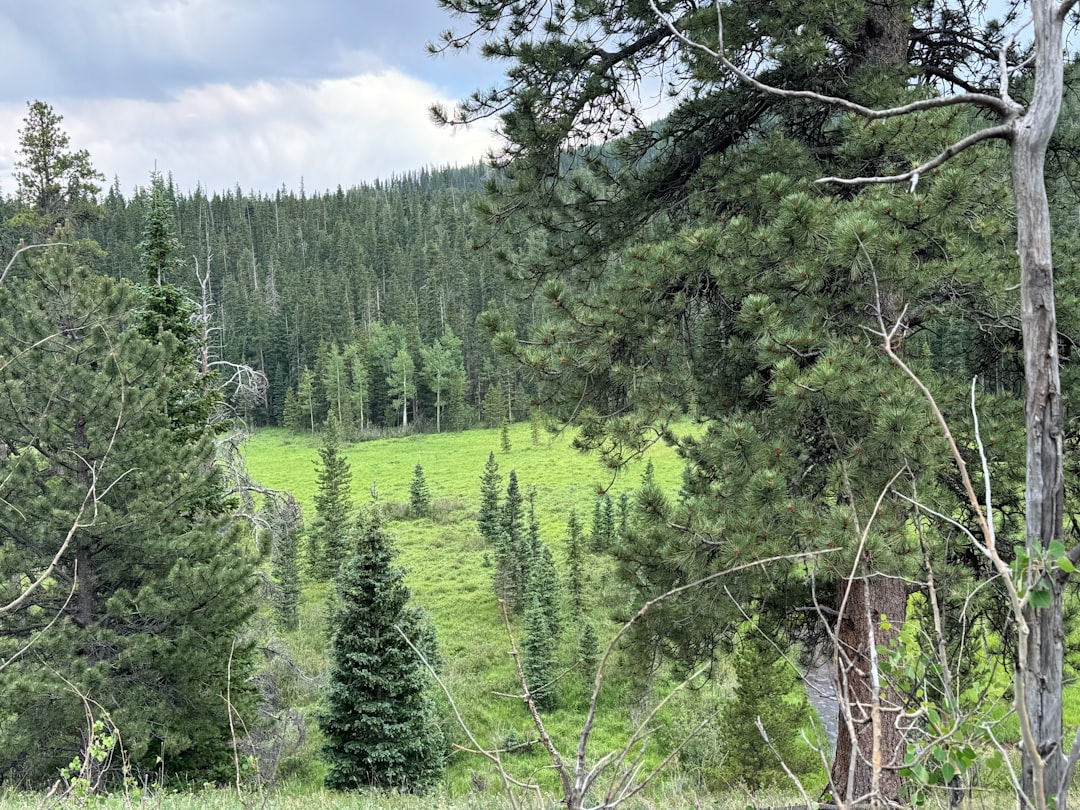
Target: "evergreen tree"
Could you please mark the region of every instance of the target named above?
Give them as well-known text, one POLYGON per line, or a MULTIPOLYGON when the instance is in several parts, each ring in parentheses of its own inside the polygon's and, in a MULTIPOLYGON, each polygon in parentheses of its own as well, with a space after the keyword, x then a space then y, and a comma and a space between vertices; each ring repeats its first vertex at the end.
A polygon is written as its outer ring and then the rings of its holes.
POLYGON ((583 624, 578 647, 578 656, 583 677, 590 682, 594 679, 599 659, 599 651, 598 640, 595 627, 591 621, 586 620, 583 624))
POLYGON ((220 398, 211 369, 202 369, 192 376, 200 332, 195 317, 195 306, 173 282, 183 266, 179 258, 180 244, 174 234, 172 216, 164 183, 160 175, 154 172, 146 205, 141 239, 137 246, 145 283, 137 285, 136 289, 142 300, 139 329, 148 338, 162 345, 167 353, 173 381, 170 392, 169 412, 177 442, 185 443, 194 440, 213 419, 213 411, 220 398))
POLYGON ((609 494, 605 493, 597 496, 594 502, 593 520, 590 538, 590 550, 595 553, 603 552, 612 548, 615 538, 615 530, 614 507, 609 494))
POLYGON ((298 627, 300 595, 298 531, 288 530, 277 535, 272 549, 271 572, 274 586, 272 600, 275 620, 282 629, 293 630, 298 627))
POLYGON ((315 496, 316 516, 310 531, 307 563, 309 572, 314 579, 328 579, 334 577, 346 554, 352 514, 351 491, 351 470, 347 459, 339 447, 336 425, 332 419, 324 429, 317 467, 317 492, 315 496))
POLYGON ((574 615, 581 616, 585 608, 584 537, 577 517, 576 510, 572 508, 567 523, 566 547, 567 581, 567 589, 571 598, 571 605, 574 615))
POLYGON ((556 676, 556 656, 557 642, 551 633, 539 593, 536 589, 530 589, 527 599, 527 605, 524 615, 525 636, 523 654, 523 670, 527 685, 537 707, 542 710, 554 708, 556 701, 556 688, 553 682, 556 676))
POLYGON ((499 598, 505 600, 512 611, 520 614, 525 606, 527 577, 527 561, 531 554, 531 548, 524 524, 524 501, 518 483, 516 471, 512 470, 509 475, 505 499, 502 506, 498 540, 495 549, 496 554, 495 591, 499 598))
POLYGON ((527 545, 523 555, 524 568, 522 578, 526 592, 535 594, 539 598, 540 607, 544 614, 548 633, 556 645, 561 635, 562 626, 561 611, 561 586, 550 549, 540 538, 539 525, 535 507, 536 495, 536 487, 531 485, 527 488, 528 514, 528 526, 527 545))
POLYGON ((430 516, 431 494, 425 478, 422 465, 418 462, 415 468, 409 491, 410 495, 409 510, 412 517, 425 517, 430 516))
POLYGON ((530 433, 532 445, 537 448, 540 444, 541 424, 542 420, 540 411, 535 408, 531 410, 530 419, 530 433))
POLYGON ((783 764, 800 778, 819 771, 820 761, 816 753, 801 737, 803 730, 810 732, 814 717, 799 676, 792 663, 781 657, 757 635, 740 640, 733 659, 736 683, 734 694, 723 710, 718 723, 726 755, 720 766, 720 776, 729 784, 740 783, 752 792, 790 784, 783 764), (756 725, 759 718, 776 753, 766 746, 756 725))
POLYGON ((28 111, 19 135, 18 159, 15 164, 15 176, 19 201, 26 207, 14 218, 13 224, 28 226, 38 236, 49 237, 63 224, 83 224, 101 215, 95 199, 104 176, 93 168, 88 150, 70 151, 70 136, 60 127, 64 117, 55 112, 51 106, 39 100, 27 103, 28 111))
POLYGON ((426 792, 438 781, 443 764, 443 740, 432 705, 425 692, 427 680, 424 666, 397 628, 433 659, 433 634, 417 610, 409 605, 410 594, 404 583, 404 572, 394 564, 390 537, 381 526, 375 509, 364 513, 355 530, 355 550, 342 568, 336 582, 337 602, 334 612, 326 706, 319 722, 325 737, 324 756, 329 768, 325 783, 330 789, 353 790, 367 787, 418 793, 426 792))
MULTIPOLYGON (((505 83, 473 96, 456 111, 457 121, 499 113, 505 125, 507 168, 486 209, 513 233, 546 232, 545 254, 521 256, 511 271, 548 295, 552 319, 523 347, 509 328, 495 342, 528 362, 545 400, 579 416, 579 445, 596 448, 611 466, 639 453, 680 414, 695 406, 710 425, 708 435, 688 441, 686 498, 666 518, 655 511, 643 518, 645 542, 624 555, 622 573, 646 598, 748 558, 809 549, 843 549, 828 566, 816 567, 816 597, 833 601, 834 630, 854 667, 844 675, 854 704, 873 695, 903 712, 904 695, 868 682, 873 645, 889 642, 843 608, 885 617, 893 629, 903 623, 913 562, 929 553, 940 570, 947 547, 964 541, 948 527, 920 550, 911 547, 913 513, 908 504, 875 503, 898 469, 939 514, 967 516, 971 507, 957 498, 955 469, 925 426, 932 422, 912 383, 885 363, 871 330, 948 330, 977 312, 1008 306, 1000 296, 1004 267, 986 237, 1012 238, 1000 189, 1001 163, 955 147, 975 144, 966 112, 927 113, 919 84, 961 87, 968 96, 932 100, 931 105, 999 97, 994 64, 1001 27, 986 28, 967 8, 858 2, 807 13, 805 6, 673 2, 606 9, 526 1, 506 10, 496 30, 482 23, 493 11, 487 0, 454 2, 468 34, 446 34, 447 48, 479 43, 508 65, 505 83), (783 89, 816 90, 890 108, 918 97, 917 111, 903 119, 850 127, 796 94, 769 94, 735 78, 733 66, 783 89), (637 94, 626 92, 646 63, 667 82, 693 86, 661 124, 642 125, 637 94), (910 192, 875 187, 835 194, 814 180, 858 175, 911 180, 910 192), (604 140, 615 130, 624 136, 604 149, 564 152, 565 144, 604 140), (721 56, 684 44, 714 42, 723 13, 721 56), (876 518, 867 543, 851 526, 872 513, 876 518), (940 308, 940 290, 965 291, 940 308), (663 525, 687 527, 681 538, 663 525)), ((1056 357, 1050 284, 1049 233, 1040 169, 1060 90, 1060 9, 1042 0, 1032 4, 1040 63, 1032 107, 1007 102, 989 115, 999 126, 981 134, 1008 139, 1015 159, 1025 299, 1045 302, 1024 316, 1028 367, 1029 417, 1046 426, 1057 417, 1056 357)), ((900 802, 897 770, 872 771, 870 759, 900 764, 907 746, 895 724, 855 724, 858 743, 841 735, 832 789, 839 804, 874 791, 871 801, 900 802)), ((651 616, 656 644, 691 657, 715 646, 719 599, 707 588, 675 617, 665 609, 651 616)), ((1017 344, 1002 332, 979 334, 971 322, 960 328, 971 351, 950 352, 950 363, 916 369, 955 423, 967 406, 953 378, 971 379, 985 347, 1017 344)), ((765 587, 757 573, 739 579, 735 602, 790 619, 799 579, 781 565, 765 587)), ((1060 456, 1032 425, 1029 504, 1060 499, 1060 456)), ((1025 794, 1032 797, 1032 758, 1050 750, 1051 793, 1062 787, 1060 720, 1044 726, 1040 707, 1038 743, 1025 748, 1025 794)), ((1042 522, 1066 510, 1049 506, 1030 510, 1028 542, 1043 548, 1060 533, 1042 522)), ((1057 583, 1035 639, 1062 638, 1057 583)), ((1017 472, 999 448, 997 493, 1012 500, 1017 472)), ((949 567, 951 599, 962 606, 971 579, 949 567)), ((1054 668, 1061 645, 1050 642, 1028 659, 1054 668)), ((1048 696, 1059 676, 1025 683, 1028 694, 1048 696)), ((980 407, 1020 412, 1005 396, 980 407)))
POLYGON ((252 647, 239 639, 257 603, 257 581, 248 537, 229 512, 209 430, 183 432, 190 440, 180 441, 168 409, 183 374, 194 385, 194 360, 174 369, 168 349, 143 335, 131 287, 86 273, 65 250, 52 250, 31 260, 27 279, 7 279, 0 287, 0 356, 5 357, 0 414, 0 597, 6 605, 57 552, 66 534, 71 542, 53 570, 48 586, 32 594, 22 609, 0 616, 0 658, 9 665, 0 673, 0 695, 7 710, 0 736, 0 774, 21 784, 41 784, 81 753, 85 722, 83 703, 63 678, 105 710, 122 731, 126 753, 134 767, 182 775, 198 781, 224 779, 231 767, 230 728, 220 697, 228 692, 241 719, 253 719, 252 647), (32 641, 33 656, 13 654, 32 641))
POLYGON ((512 447, 509 430, 509 424, 504 419, 501 425, 500 440, 501 449, 504 454, 510 454, 512 447))
POLYGON ((477 521, 478 529, 486 544, 492 548, 497 548, 500 542, 501 526, 501 515, 500 498, 501 478, 493 450, 489 455, 481 479, 481 498, 477 521))

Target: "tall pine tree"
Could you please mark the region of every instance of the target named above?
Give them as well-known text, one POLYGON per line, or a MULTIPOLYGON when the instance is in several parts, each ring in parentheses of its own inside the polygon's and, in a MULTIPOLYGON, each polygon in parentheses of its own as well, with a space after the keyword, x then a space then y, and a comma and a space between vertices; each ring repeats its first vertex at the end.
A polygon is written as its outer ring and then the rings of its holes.
POLYGON ((209 428, 175 424, 171 406, 184 378, 194 386, 194 357, 179 367, 167 342, 147 339, 129 286, 92 275, 74 264, 69 253, 56 249, 32 260, 29 277, 0 285, 0 356, 5 357, 0 410, 0 562, 4 603, 44 569, 70 530, 70 543, 45 587, 33 594, 23 609, 2 616, 2 658, 10 664, 0 675, 0 691, 9 716, 0 732, 0 774, 27 784, 49 780, 83 748, 84 705, 65 679, 103 708, 122 731, 126 752, 133 765, 199 779, 219 780, 229 772, 231 731, 220 696, 229 693, 240 717, 250 717, 253 703, 251 646, 240 640, 245 622, 258 603, 251 543, 229 514, 209 428), (13 654, 32 641, 33 656, 13 654))

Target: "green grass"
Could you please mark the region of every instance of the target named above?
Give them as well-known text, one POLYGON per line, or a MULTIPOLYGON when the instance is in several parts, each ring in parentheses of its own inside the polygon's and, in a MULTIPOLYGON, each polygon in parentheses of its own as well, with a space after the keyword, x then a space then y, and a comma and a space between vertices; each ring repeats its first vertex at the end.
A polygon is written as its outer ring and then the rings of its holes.
MULTIPOLYGON (((502 454, 500 430, 482 430, 371 441, 343 447, 352 469, 352 493, 357 504, 369 501, 373 481, 389 515, 403 514, 415 465, 422 463, 435 506, 435 519, 395 520, 390 525, 415 601, 432 614, 445 664, 441 676, 481 745, 497 747, 537 737, 520 701, 498 695, 518 693, 506 632, 492 587, 491 550, 485 549, 475 524, 481 472, 490 452, 495 452, 505 487, 510 470, 515 470, 521 487, 536 486, 536 506, 541 535, 561 565, 567 518, 574 507, 585 530, 591 525, 594 498, 599 489, 607 489, 613 499, 638 488, 646 462, 635 462, 615 478, 593 458, 574 450, 566 433, 533 445, 529 424, 510 426, 511 452, 502 454)), ((293 492, 309 520, 314 516, 318 438, 267 429, 256 434, 244 448, 250 473, 264 485, 293 492)), ((629 680, 616 674, 602 695, 600 715, 593 736, 593 751, 598 755, 620 747, 626 740, 638 695, 629 693, 629 680)), ((325 664, 323 616, 326 586, 306 587, 301 633, 289 634, 287 642, 300 667, 316 678, 325 664)), ((586 707, 588 687, 580 673, 572 672, 565 678, 561 705, 545 719, 560 750, 573 751, 586 707)), ((497 777, 487 762, 476 755, 452 753, 445 783, 452 796, 471 792, 479 781, 494 787, 497 777)), ((605 561, 593 557, 590 611, 603 639, 616 629, 607 616, 614 599, 605 561)), ((681 482, 682 462, 671 448, 659 445, 648 452, 658 482, 673 492, 681 482)), ((511 758, 516 774, 554 786, 546 757, 538 748, 511 758)), ((568 665, 575 659, 578 629, 572 617, 568 617, 561 658, 568 665)), ((457 728, 449 726, 448 738, 464 746, 468 741, 457 728)), ((309 782, 318 781, 318 769, 308 774, 309 782)))

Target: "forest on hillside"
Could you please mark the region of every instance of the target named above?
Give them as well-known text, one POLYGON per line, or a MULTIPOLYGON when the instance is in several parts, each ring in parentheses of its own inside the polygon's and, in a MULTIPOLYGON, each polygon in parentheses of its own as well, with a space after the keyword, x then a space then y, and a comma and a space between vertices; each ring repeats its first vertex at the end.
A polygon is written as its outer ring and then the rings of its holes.
MULTIPOLYGON (((613 476, 662 444, 674 445, 685 468, 677 488, 646 477, 625 504, 625 528, 589 545, 604 585, 594 601, 619 649, 562 662, 569 673, 587 660, 593 681, 575 693, 580 733, 574 756, 545 739, 557 636, 567 609, 552 598, 558 562, 512 469, 504 493, 492 447, 477 515, 451 498, 442 508, 455 524, 432 543, 462 543, 491 575, 484 598, 503 600, 508 635, 524 626, 518 695, 548 756, 562 805, 614 809, 637 793, 651 717, 649 686, 707 674, 729 655, 752 673, 802 670, 826 656, 838 690, 836 748, 820 746, 812 768, 829 786, 799 800, 842 810, 959 802, 987 773, 1026 810, 1065 810, 1080 751, 1068 698, 1080 547, 1080 424, 1075 407, 1080 334, 1078 65, 1062 48, 1075 0, 1018 3, 999 20, 982 4, 744 2, 550 3, 545 0, 441 0, 463 24, 435 49, 475 47, 506 65, 504 82, 435 113, 447 126, 495 117, 506 144, 492 167, 434 170, 328 194, 181 191, 156 174, 129 200, 94 171, 90 154, 70 147, 49 105, 31 102, 20 143, 16 196, 3 202, 0 361, 6 373, 0 417, 1 682, 12 699, 4 771, 38 783, 71 753, 90 694, 111 694, 144 772, 167 741, 176 775, 226 779, 234 734, 196 686, 229 691, 235 667, 255 669, 254 648, 239 632, 256 612, 260 551, 271 552, 267 590, 299 606, 328 605, 329 682, 318 713, 328 785, 425 790, 436 784, 442 738, 417 660, 435 649, 410 601, 382 519, 431 520, 433 504, 418 460, 407 507, 382 504, 375 480, 358 519, 343 449, 363 439, 499 426, 502 454, 511 455, 513 422, 552 419, 613 476), (244 420, 319 436, 313 521, 301 533, 292 494, 255 489, 225 435, 244 420), (620 754, 598 754, 586 744, 611 659, 623 665, 620 697, 648 718, 620 754), (366 700, 383 654, 399 666, 400 700, 366 700), (642 82, 662 84, 672 106, 661 120, 649 120, 642 82), (59 743, 31 717, 71 732, 59 743), (392 628, 405 627, 421 640, 409 650, 392 628)), ((258 702, 255 678, 229 697, 229 724, 258 702)), ((741 752, 731 726, 709 755, 721 763, 741 752)), ((497 750, 518 752, 520 738, 506 734, 497 750)), ((669 738, 663 763, 682 749, 669 738)))
MULTIPOLYGON (((476 319, 486 310, 496 309, 528 328, 537 304, 509 283, 489 244, 477 207, 489 169, 479 164, 471 167, 422 170, 368 186, 312 194, 284 188, 270 195, 234 190, 209 192, 180 190, 163 180, 178 243, 177 262, 168 279, 194 301, 207 301, 211 318, 210 349, 215 358, 251 367, 266 374, 266 395, 245 405, 252 423, 320 429, 330 412, 351 432, 410 426, 423 430, 456 429, 528 418, 529 397, 514 366, 496 355, 476 319)), ((141 281, 139 249, 151 186, 150 177, 127 199, 117 179, 101 194, 91 215, 72 222, 76 237, 92 239, 103 251, 91 259, 94 270, 118 278, 141 281)), ((8 224, 0 238, 7 256, 33 232, 10 224, 17 202, 5 200, 8 224)))

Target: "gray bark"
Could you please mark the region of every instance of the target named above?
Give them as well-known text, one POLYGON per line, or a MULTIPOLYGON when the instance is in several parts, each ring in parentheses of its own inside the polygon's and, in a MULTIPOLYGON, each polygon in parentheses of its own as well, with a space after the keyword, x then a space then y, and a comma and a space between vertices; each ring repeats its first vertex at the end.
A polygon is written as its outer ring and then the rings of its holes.
MULTIPOLYGON (((1025 113, 1014 121, 1011 146, 1012 176, 1017 214, 1018 252, 1021 276, 1021 314, 1025 361, 1026 401, 1026 543, 1033 560, 1036 548, 1047 549, 1053 540, 1063 540, 1064 485, 1063 480, 1063 418, 1058 354, 1050 222, 1044 170, 1046 150, 1060 111, 1063 83, 1062 10, 1047 0, 1034 0, 1031 5, 1035 39, 1036 79, 1033 98, 1025 113)), ((1065 761, 1062 749, 1062 697, 1064 642, 1062 599, 1063 575, 1051 577, 1052 599, 1049 608, 1024 610, 1029 634, 1019 642, 1026 647, 1026 670, 1019 673, 1034 743, 1024 747, 1022 758, 1022 802, 1042 808, 1055 801, 1057 810, 1066 810, 1065 761), (1037 770, 1044 770, 1040 785, 1037 770)))

